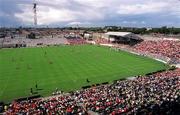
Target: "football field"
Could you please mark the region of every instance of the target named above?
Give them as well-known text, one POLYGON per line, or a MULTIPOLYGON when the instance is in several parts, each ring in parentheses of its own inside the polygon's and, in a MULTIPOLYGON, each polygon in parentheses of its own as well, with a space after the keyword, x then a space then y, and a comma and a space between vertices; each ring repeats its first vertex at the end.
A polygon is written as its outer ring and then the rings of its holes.
POLYGON ((53 91, 57 88, 60 90, 67 92, 79 89, 83 86, 94 84, 98 83, 109 82, 123 78, 138 75, 142 75, 159 70, 166 69, 168 66, 162 63, 149 58, 139 56, 122 51, 117 51, 110 49, 106 47, 90 45, 81 45, 77 46, 63 46, 36 48, 30 48, 8 49, 0 49, 0 101, 8 102, 18 98, 23 97, 30 96, 30 90, 32 87, 34 91, 36 90, 35 85, 37 84, 39 89, 42 89, 37 91, 38 94, 45 96, 51 95, 53 91), (88 78, 89 79, 89 83, 85 80, 88 78))

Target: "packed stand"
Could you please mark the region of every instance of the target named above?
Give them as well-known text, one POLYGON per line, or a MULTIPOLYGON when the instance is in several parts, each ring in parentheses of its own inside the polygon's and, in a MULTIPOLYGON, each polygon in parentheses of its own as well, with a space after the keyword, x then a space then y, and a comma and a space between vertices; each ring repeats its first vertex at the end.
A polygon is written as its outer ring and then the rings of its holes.
POLYGON ((96 44, 109 44, 110 43, 107 39, 101 38, 99 38, 95 40, 96 44))
POLYGON ((168 57, 175 61, 179 62, 180 64, 180 41, 167 40, 164 40, 160 41, 144 41, 139 44, 137 44, 134 48, 135 50, 143 52, 148 52, 154 54, 156 54, 168 57))
POLYGON ((123 113, 130 114, 146 113, 147 114, 179 114, 180 98, 179 86, 180 76, 180 69, 177 69, 173 71, 167 71, 147 76, 139 76, 132 80, 117 81, 111 84, 94 87, 87 89, 74 92, 70 94, 65 94, 55 97, 48 99, 40 99, 17 102, 14 102, 11 104, 5 114, 65 114, 87 114, 88 111, 93 111, 103 115, 108 114, 114 115, 123 113))
POLYGON ((6 38, 0 41, 1 44, 2 42, 4 46, 7 45, 11 45, 15 44, 13 45, 20 44, 26 44, 27 47, 32 47, 40 45, 38 44, 45 45, 57 45, 64 44, 68 44, 68 42, 65 38, 61 37, 59 39, 59 36, 54 36, 56 37, 52 38, 49 36, 45 36, 47 37, 36 39, 20 38, 12 38, 14 39, 10 38, 6 38))
POLYGON ((68 43, 72 45, 77 45, 86 44, 86 41, 84 39, 78 38, 74 38, 72 39, 67 39, 68 43))

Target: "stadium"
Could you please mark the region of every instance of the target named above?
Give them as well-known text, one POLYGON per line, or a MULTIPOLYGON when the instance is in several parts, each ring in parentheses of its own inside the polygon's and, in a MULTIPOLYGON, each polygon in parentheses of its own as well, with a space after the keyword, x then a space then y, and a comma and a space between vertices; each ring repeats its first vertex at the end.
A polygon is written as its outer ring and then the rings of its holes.
MULTIPOLYGON (((178 68, 179 58, 179 54, 174 52, 179 52, 179 40, 166 40, 150 41, 145 38, 135 35, 135 37, 131 33, 131 37, 127 37, 128 32, 115 32, 101 33, 102 37, 91 40, 85 40, 81 34, 74 34, 70 31, 55 32, 55 30, 51 30, 52 33, 56 33, 52 36, 42 34, 49 30, 38 30, 42 36, 41 38, 33 39, 24 37, 22 36, 27 36, 22 33, 20 38, 16 37, 12 38, 7 36, 1 39, 0 59, 1 81, 0 85, 1 89, 0 99, 6 104, 4 105, 7 114, 17 114, 24 113, 37 114, 54 113, 63 114, 68 112, 74 114, 86 114, 90 112, 102 114, 108 114, 133 113, 142 112, 144 106, 140 106, 136 111, 133 107, 137 107, 140 103, 150 104, 148 107, 156 106, 152 103, 158 100, 156 97, 159 93, 169 92, 169 96, 165 97, 169 99, 170 94, 173 101, 179 98, 178 85, 180 70, 175 68, 175 64, 178 68), (148 92, 154 93, 152 97, 150 98, 139 100, 133 98, 133 95, 144 96, 148 96, 148 92), (123 38, 123 42, 114 42, 115 39, 123 38), (137 105, 132 103, 127 104, 128 99, 131 103, 132 100, 137 101, 137 105), (150 103, 148 99, 152 99, 157 100, 150 103), (171 84, 171 88, 167 86, 163 84, 171 84), (133 46, 130 39, 133 38, 133 46), (164 52, 166 48, 170 51, 164 52), (26 45, 16 45, 22 43, 26 45), (161 46, 161 50, 157 51, 161 46), (163 44, 167 47, 162 47, 163 44)), ((31 33, 30 31, 26 33, 31 33)), ((163 112, 159 110, 158 112, 163 112)))
MULTIPOLYGON (((38 16, 37 7, 41 7, 39 10, 43 10, 42 6, 51 7, 55 6, 42 1, 37 4, 35 0, 33 3, 33 17, 34 25, 31 27, 0 27, 0 114, 7 115, 176 115, 180 114, 180 92, 179 88, 180 78, 180 29, 172 27, 160 27, 156 28, 108 26, 102 27, 81 27, 77 25, 70 27, 44 27, 37 24, 38 16)), ((58 14, 59 10, 50 10, 45 12, 53 11, 58 14)), ((41 19, 43 13, 40 11, 41 19)), ((25 19, 22 15, 20 18, 25 19)), ((44 21, 48 21, 45 17, 44 21)), ((82 4, 79 5, 84 8, 82 4)), ((77 1, 73 1, 75 4, 77 1)), ((129 23, 127 21, 123 23, 129 23)), ((25 5, 29 8, 27 4, 25 5)), ((26 15, 31 15, 27 13, 26 15)), ((76 15, 80 16, 78 13, 76 15)), ((19 14, 14 15, 19 16, 19 14)), ((56 18, 56 16, 51 19, 56 18)))

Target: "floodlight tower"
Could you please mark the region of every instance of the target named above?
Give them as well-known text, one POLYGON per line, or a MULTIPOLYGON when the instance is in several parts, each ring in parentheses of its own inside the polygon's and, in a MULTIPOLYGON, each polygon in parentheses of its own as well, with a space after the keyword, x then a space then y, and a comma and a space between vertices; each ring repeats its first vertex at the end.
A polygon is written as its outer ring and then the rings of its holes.
POLYGON ((33 8, 34 18, 34 25, 36 28, 37 24, 37 5, 36 0, 34 0, 33 4, 33 8))

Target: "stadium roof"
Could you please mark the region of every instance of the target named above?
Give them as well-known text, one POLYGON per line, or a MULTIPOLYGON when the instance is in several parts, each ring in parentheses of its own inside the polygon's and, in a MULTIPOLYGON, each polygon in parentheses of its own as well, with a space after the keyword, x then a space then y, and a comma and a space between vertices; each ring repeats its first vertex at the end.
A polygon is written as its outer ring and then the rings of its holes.
POLYGON ((108 35, 121 36, 125 36, 133 33, 130 32, 108 32, 104 34, 108 35))

